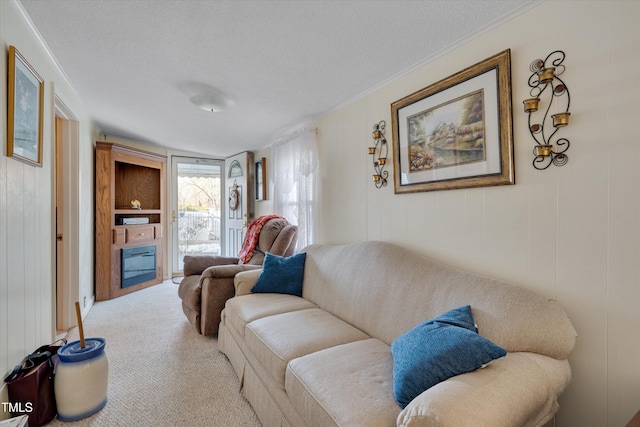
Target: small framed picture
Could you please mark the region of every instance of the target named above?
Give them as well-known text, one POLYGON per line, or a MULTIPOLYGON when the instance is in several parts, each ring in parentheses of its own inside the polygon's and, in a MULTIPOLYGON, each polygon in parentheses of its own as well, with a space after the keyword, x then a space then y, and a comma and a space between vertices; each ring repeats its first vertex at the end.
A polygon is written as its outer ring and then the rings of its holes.
POLYGON ((43 104, 44 84, 43 80, 14 46, 9 46, 8 111, 8 118, 7 155, 16 159, 35 166, 42 166, 43 120, 43 104))
POLYGON ((266 158, 263 158, 255 163, 255 197, 256 201, 262 201, 267 199, 266 190, 266 158))

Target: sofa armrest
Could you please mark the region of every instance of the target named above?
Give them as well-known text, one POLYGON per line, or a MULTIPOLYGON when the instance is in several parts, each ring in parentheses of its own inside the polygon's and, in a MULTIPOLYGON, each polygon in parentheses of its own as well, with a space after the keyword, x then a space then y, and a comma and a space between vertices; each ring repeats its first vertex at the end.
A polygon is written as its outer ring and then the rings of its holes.
POLYGON ((251 293, 251 290, 256 283, 262 271, 260 268, 255 270, 250 270, 242 272, 237 274, 234 279, 235 295, 237 296, 249 294, 251 293))
POLYGON ((190 256, 188 255, 183 258, 184 265, 183 270, 183 276, 198 275, 203 273, 207 268, 211 266, 235 264, 239 264, 239 258, 235 257, 209 256, 202 255, 200 256, 190 256))
MULTIPOLYGON (((547 372, 523 353, 509 353, 505 357, 491 362, 488 366, 469 373, 453 377, 425 391, 413 400, 398 416, 397 426, 426 426, 437 425, 442 427, 470 425, 481 426, 542 426, 553 417, 559 408, 557 395, 547 372)), ((554 360, 560 368, 571 371, 568 362, 554 360)))

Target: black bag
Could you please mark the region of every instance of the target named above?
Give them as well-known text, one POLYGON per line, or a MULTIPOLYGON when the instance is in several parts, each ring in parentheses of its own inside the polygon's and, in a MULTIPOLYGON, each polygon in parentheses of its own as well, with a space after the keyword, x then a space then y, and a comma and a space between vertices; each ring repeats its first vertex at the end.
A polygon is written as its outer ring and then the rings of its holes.
POLYGON ((24 358, 21 364, 16 366, 13 370, 4 380, 7 384, 11 416, 28 415, 28 426, 33 427, 39 427, 51 421, 57 414, 54 386, 55 369, 59 360, 57 352, 66 342, 65 338, 48 345, 42 346, 24 358))

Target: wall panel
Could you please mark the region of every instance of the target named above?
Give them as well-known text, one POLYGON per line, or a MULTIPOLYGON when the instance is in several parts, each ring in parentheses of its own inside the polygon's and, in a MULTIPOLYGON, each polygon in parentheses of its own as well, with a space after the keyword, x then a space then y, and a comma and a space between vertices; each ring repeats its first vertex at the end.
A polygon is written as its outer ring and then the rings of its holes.
POLYGON ((610 391, 611 413, 624 413, 625 409, 640 404, 640 369, 629 371, 627 367, 637 364, 640 351, 640 333, 628 334, 630 325, 640 325, 640 312, 637 307, 640 296, 640 246, 637 237, 640 233, 640 194, 637 187, 640 182, 640 149, 625 153, 621 151, 612 153, 609 160, 611 198, 609 244, 609 268, 607 305, 611 308, 607 323, 607 357, 610 368, 607 380, 607 387, 610 391), (624 171, 631 171, 636 178, 630 182, 624 171))
MULTIPOLYGON (((318 121, 319 135, 326 154, 340 149, 347 157, 345 165, 371 161, 361 145, 356 152, 342 146, 349 143, 359 144, 358 132, 369 138, 372 125, 382 119, 391 122, 390 103, 505 49, 512 48, 512 90, 516 185, 510 186, 395 195, 391 189, 377 190, 369 180, 371 166, 359 176, 351 172, 348 178, 367 184, 366 192, 354 194, 356 209, 321 217, 324 229, 335 227, 341 232, 322 235, 328 244, 362 240, 359 230, 334 224, 337 220, 349 225, 363 217, 359 205, 366 205, 366 239, 394 241, 440 260, 478 273, 505 279, 560 301, 571 317, 580 337, 571 358, 573 381, 560 400, 561 409, 556 421, 558 426, 623 426, 640 408, 640 334, 640 315, 635 306, 640 299, 640 154, 640 2, 625 1, 582 1, 578 8, 575 1, 549 0, 477 37, 318 121), (567 166, 540 171, 531 167, 533 143, 527 129, 527 117, 522 110, 522 100, 528 97, 529 62, 560 48, 566 52, 564 78, 571 91, 571 125, 559 132, 572 142, 567 166)), ((346 184, 339 174, 325 173, 325 194, 337 193, 346 184)), ((338 212, 337 198, 323 200, 323 212, 338 212)), ((320 158, 324 168, 332 168, 332 159, 325 155, 320 158)))
MULTIPOLYGON (((82 166, 78 180, 88 183, 83 189, 83 221, 78 227, 78 234, 86 236, 93 236, 92 204, 93 196, 93 149, 92 126, 79 99, 47 52, 38 35, 24 15, 19 2, 12 1, 0 1, 0 45, 6 57, 9 45, 14 45, 45 81, 43 121, 43 167, 31 166, 6 156, 7 142, 7 95, 6 84, 0 85, 0 132, 2 156, 0 156, 0 371, 3 375, 27 354, 39 346, 52 341, 55 335, 55 225, 54 170, 53 95, 59 96, 71 108, 81 121, 83 132, 81 138, 82 166)), ((93 238, 83 239, 79 253, 74 254, 82 267, 82 292, 93 295, 93 238)), ((0 75, 7 76, 7 61, 0 61, 0 75)), ((0 401, 7 401, 6 388, 3 383, 0 387, 0 401)), ((8 415, 0 411, 0 419, 8 415)))

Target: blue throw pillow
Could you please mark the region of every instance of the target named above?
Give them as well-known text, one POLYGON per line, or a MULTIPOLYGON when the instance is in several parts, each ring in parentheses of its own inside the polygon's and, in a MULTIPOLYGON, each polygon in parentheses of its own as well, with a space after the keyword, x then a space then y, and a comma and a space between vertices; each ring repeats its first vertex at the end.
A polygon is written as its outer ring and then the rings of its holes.
POLYGON ((398 338, 392 343, 394 394, 397 402, 403 408, 425 390, 451 377, 476 370, 491 361, 506 355, 507 351, 479 335, 471 311, 471 307, 467 305, 450 311, 438 317, 420 324, 398 338))
POLYGON ((274 254, 266 253, 261 273, 251 292, 256 293, 278 293, 289 294, 297 296, 302 296, 302 286, 306 253, 301 253, 288 257, 282 257, 274 254))

